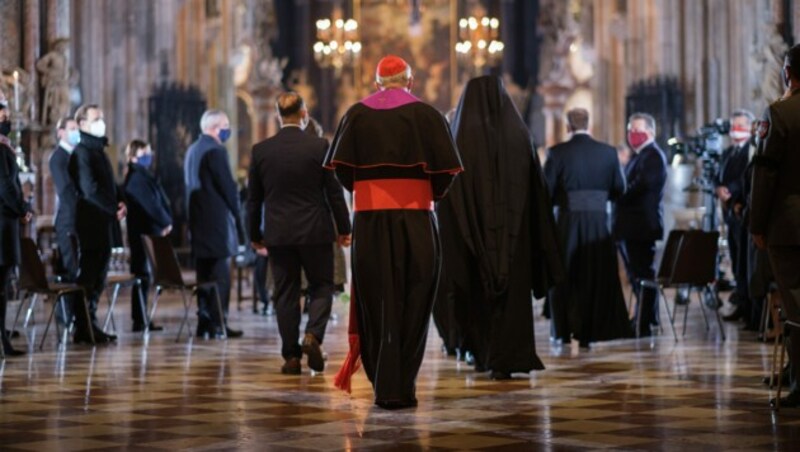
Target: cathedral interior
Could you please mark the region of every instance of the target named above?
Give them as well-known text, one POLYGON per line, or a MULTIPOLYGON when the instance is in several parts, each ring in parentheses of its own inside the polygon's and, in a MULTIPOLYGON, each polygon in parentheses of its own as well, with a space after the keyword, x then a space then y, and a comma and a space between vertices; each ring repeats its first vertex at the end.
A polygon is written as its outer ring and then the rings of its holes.
MULTIPOLYGON (((57 143, 55 123, 88 102, 102 107, 108 127, 108 154, 118 183, 123 181, 126 142, 142 138, 156 151, 154 169, 174 211, 170 238, 184 271, 192 274, 183 173, 185 152, 200 133, 200 117, 209 107, 227 112, 233 133, 226 147, 235 182, 245 185, 253 145, 279 132, 277 96, 288 89, 299 93, 329 140, 347 109, 375 90, 375 66, 386 53, 402 56, 414 69, 413 93, 444 115, 455 108, 469 79, 486 73, 501 77, 543 160, 549 147, 568 139, 564 113, 578 106, 591 112, 591 135, 619 149, 625 148, 627 118, 636 110, 651 113, 659 124, 656 140, 670 155, 664 202, 665 230, 705 227, 703 223, 721 224, 721 214, 709 208, 701 180, 705 155, 678 152, 674 142, 692 140, 705 126, 742 108, 759 115, 784 92, 780 71, 786 50, 800 41, 800 0, 0 0, 0 87, 8 99, 21 182, 36 214, 22 234, 35 239, 45 263, 53 257, 56 190, 47 164, 57 143)), ((325 345, 329 370, 295 376, 281 374, 281 344, 276 317, 258 308, 250 267, 234 264, 230 320, 247 333, 240 339, 174 338, 184 313, 179 295, 164 294, 155 315, 165 332, 133 333, 128 320, 130 288, 122 288, 118 303, 110 310, 113 287, 101 298, 100 315, 120 338, 114 345, 90 347, 67 343, 51 332, 40 346, 53 299, 28 308, 15 294, 8 299, 7 329, 20 333, 13 343, 29 353, 0 363, 0 450, 595 450, 800 450, 800 410, 769 408, 777 389, 761 384, 775 367, 777 342, 734 323, 705 319, 707 299, 678 307, 676 291, 667 290, 667 307, 676 309, 678 333, 674 337, 665 321, 654 336, 602 342, 588 349, 551 340, 550 321, 539 315, 546 301, 532 299, 536 348, 547 369, 496 382, 445 352, 432 321, 417 385, 418 408, 388 412, 373 406, 372 387, 363 373, 355 375, 351 395, 334 388, 333 377, 348 348, 348 293, 336 296, 325 345)), ((111 267, 125 272, 129 253, 125 246, 113 249, 111 267)), ((731 276, 723 239, 720 268, 731 276)), ((633 291, 620 267, 626 301, 633 291)), ((725 311, 729 292, 720 292, 725 311)))

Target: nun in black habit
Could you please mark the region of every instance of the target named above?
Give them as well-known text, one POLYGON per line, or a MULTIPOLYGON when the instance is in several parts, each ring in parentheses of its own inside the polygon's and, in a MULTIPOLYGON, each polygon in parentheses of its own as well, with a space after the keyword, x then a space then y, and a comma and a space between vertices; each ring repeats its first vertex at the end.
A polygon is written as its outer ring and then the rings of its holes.
POLYGON ((442 238, 443 274, 439 300, 450 298, 456 322, 439 322, 458 329, 460 348, 473 353, 477 371, 491 371, 491 379, 509 379, 513 373, 545 369, 535 350, 533 296, 540 297, 563 276, 555 238, 555 225, 541 167, 528 130, 499 78, 494 76, 484 76, 469 81, 461 97, 452 125, 465 171, 452 185, 448 197, 438 203, 437 210, 442 238))

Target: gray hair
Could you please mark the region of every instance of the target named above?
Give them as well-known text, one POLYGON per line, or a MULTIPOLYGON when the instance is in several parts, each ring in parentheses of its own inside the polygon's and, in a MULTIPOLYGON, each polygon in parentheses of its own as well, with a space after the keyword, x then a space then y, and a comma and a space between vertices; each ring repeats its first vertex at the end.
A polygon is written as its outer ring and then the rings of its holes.
POLYGON ((406 70, 397 74, 391 76, 383 77, 380 76, 376 70, 376 81, 379 85, 383 86, 392 85, 406 85, 412 78, 412 73, 410 65, 406 65, 406 70))
POLYGON ((747 121, 752 124, 755 120, 755 115, 751 112, 749 110, 743 109, 738 109, 733 111, 731 115, 731 119, 739 117, 745 117, 749 120, 747 121))
POLYGON ((656 135, 656 122, 655 118, 651 115, 647 113, 641 112, 637 112, 632 114, 629 118, 628 123, 629 124, 636 120, 643 120, 645 123, 647 129, 654 135, 656 135))
POLYGON ((202 132, 206 132, 216 126, 224 119, 228 117, 224 111, 216 109, 212 109, 204 112, 201 118, 200 123, 200 127, 202 132))

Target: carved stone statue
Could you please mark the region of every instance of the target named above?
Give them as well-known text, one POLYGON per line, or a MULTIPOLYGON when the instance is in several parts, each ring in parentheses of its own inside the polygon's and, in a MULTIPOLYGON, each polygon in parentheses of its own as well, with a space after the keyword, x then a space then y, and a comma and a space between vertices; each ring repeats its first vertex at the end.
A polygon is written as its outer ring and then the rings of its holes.
POLYGON ((55 125, 58 120, 68 114, 70 109, 70 87, 77 82, 78 75, 76 71, 69 67, 66 51, 69 40, 65 38, 59 38, 52 43, 52 50, 43 56, 36 64, 36 68, 41 77, 41 84, 44 90, 43 106, 41 114, 42 125, 49 126, 55 125))

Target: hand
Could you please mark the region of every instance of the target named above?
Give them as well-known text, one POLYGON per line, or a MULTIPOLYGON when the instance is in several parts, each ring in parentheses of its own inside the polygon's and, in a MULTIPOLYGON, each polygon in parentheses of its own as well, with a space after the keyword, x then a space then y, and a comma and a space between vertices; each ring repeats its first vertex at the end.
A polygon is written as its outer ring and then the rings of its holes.
POLYGON ((118 209, 116 213, 116 217, 118 221, 120 221, 126 217, 127 213, 127 208, 125 204, 126 203, 120 202, 118 204, 118 209))
POLYGON ((757 248, 761 250, 765 250, 767 248, 766 243, 766 236, 762 234, 752 234, 752 238, 757 248))
POLYGON ((257 242, 251 242, 251 246, 253 247, 256 252, 257 255, 264 257, 268 256, 268 251, 266 247, 263 243, 257 242))
POLYGON ((731 198, 731 194, 728 188, 724 186, 719 186, 721 187, 717 187, 716 192, 717 196, 721 201, 726 202, 731 198))
POLYGON ((20 220, 22 223, 23 224, 29 224, 33 217, 33 212, 28 211, 20 220))
POLYGON ((344 247, 348 247, 350 246, 352 242, 352 238, 351 234, 346 234, 348 235, 340 235, 337 240, 339 246, 344 247))
POLYGON ((172 225, 169 225, 161 231, 161 235, 162 237, 166 237, 172 230, 172 225))

